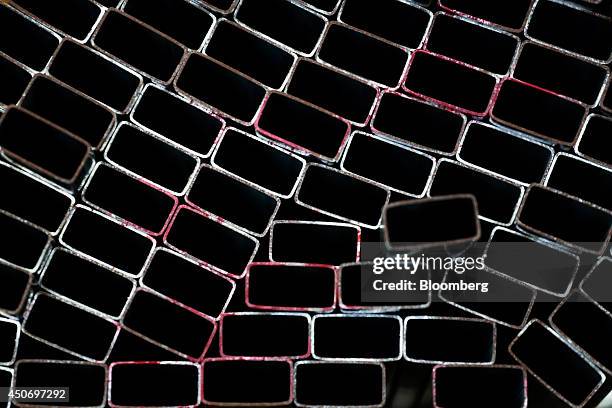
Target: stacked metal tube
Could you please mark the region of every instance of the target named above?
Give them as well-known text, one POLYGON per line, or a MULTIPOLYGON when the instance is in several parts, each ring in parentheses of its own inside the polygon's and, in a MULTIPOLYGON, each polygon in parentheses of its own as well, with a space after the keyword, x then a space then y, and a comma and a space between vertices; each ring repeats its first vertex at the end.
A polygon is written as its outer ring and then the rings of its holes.
MULTIPOLYGON (((69 389, 62 406, 285 406, 450 408, 481 407, 596 407, 612 389, 611 330, 612 238, 612 10, 605 0, 500 0, 495 2, 398 0, 67 0, 60 6, 37 0, 0 1, 0 300, 0 392, 43 386, 69 389), (398 243, 422 240, 455 248, 484 242, 487 268, 480 278, 516 297, 506 305, 468 302, 453 293, 427 289, 407 303, 373 303, 363 299, 361 270, 372 266, 363 245, 378 243, 399 251, 398 243), (505 241, 529 246, 523 260, 495 249, 505 241), (557 269, 531 268, 530 259, 548 259, 557 269)), ((57 401, 35 401, 26 397, 0 395, 0 407, 54 405, 57 401)), ((447 273, 438 283, 451 283, 458 277, 447 273)))

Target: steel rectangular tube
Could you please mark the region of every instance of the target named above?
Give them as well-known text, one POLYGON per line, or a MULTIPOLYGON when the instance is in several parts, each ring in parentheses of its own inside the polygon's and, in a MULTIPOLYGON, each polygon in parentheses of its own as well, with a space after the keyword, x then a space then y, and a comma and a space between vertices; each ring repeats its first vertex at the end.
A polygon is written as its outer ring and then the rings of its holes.
POLYGON ((187 0, 174 1, 172 0, 159 0, 154 2, 139 0, 129 0, 122 5, 122 10, 126 13, 151 26, 179 42, 188 48, 197 50, 201 47, 211 30, 216 21, 216 17, 198 4, 187 0))
POLYGON ((16 7, 31 15, 43 24, 59 32, 60 34, 72 37, 78 41, 84 43, 88 40, 93 30, 103 13, 102 7, 89 0, 68 0, 64 3, 72 12, 68 15, 64 14, 61 9, 52 4, 35 0, 12 0, 11 4, 16 7))
POLYGON ((330 112, 324 110, 310 103, 284 93, 274 92, 265 97, 263 108, 255 123, 255 128, 258 134, 287 146, 292 150, 305 155, 310 155, 328 161, 337 161, 340 157, 350 134, 351 126, 349 122, 330 112))
POLYGON ((608 374, 612 374, 612 360, 608 351, 609 345, 612 341, 612 320, 609 314, 596 303, 592 301, 580 291, 576 290, 560 303, 549 317, 549 322, 552 328, 570 341, 577 348, 583 352, 608 374))
POLYGON ((111 108, 117 113, 126 113, 131 109, 136 94, 140 91, 143 81, 142 76, 134 71, 119 64, 102 54, 90 48, 67 39, 64 39, 55 53, 48 69, 49 74, 111 108))
MULTIPOLYGON (((10 389, 11 386, 13 381, 13 369, 5 367, 0 366, 0 387, 10 389)), ((0 406, 6 407, 10 407, 10 401, 6 401, 6 402, 1 404, 0 406)))
POLYGON ((33 75, 31 70, 21 63, 0 51, 0 107, 8 105, 17 104, 25 91, 33 75))
POLYGON ((373 261, 364 261, 364 262, 345 264, 341 265, 338 270, 338 280, 337 287, 339 308, 343 311, 354 313, 376 313, 395 312, 406 309, 423 309, 431 306, 431 291, 415 291, 410 294, 410 301, 402 303, 375 303, 362 300, 362 294, 365 284, 362 280, 363 272, 373 274, 373 261))
POLYGON ((548 239, 565 246, 591 253, 600 254, 604 252, 610 239, 612 228, 612 211, 599 207, 575 197, 554 189, 534 184, 529 187, 517 216, 517 226, 526 231, 548 239), (567 214, 574 214, 574 217, 566 217, 567 214))
POLYGON ((432 184, 428 193, 428 197, 456 194, 473 194, 478 202, 479 215, 481 219, 504 225, 510 225, 514 219, 524 192, 523 187, 500 177, 482 172, 478 170, 447 159, 442 159, 438 163, 432 184))
POLYGON ((104 362, 108 356, 120 329, 117 323, 108 318, 102 317, 86 310, 61 300, 50 294, 38 292, 28 306, 24 316, 22 332, 47 345, 88 361, 95 362, 104 362), (75 326, 80 329, 74 330, 75 326))
POLYGON ((388 203, 390 194, 388 190, 382 188, 370 182, 345 173, 330 167, 311 163, 307 167, 303 178, 300 182, 295 198, 296 203, 303 206, 341 220, 350 222, 369 229, 377 229, 381 222, 383 208, 388 203))
POLYGON ((0 366, 4 365, 6 366, 14 364, 17 354, 17 349, 21 332, 21 323, 17 320, 12 320, 14 319, 0 317, 0 366))
POLYGON ((300 55, 311 56, 319 44, 327 23, 327 19, 305 7, 285 0, 269 0, 264 8, 257 0, 241 0, 236 10, 234 17, 237 22, 253 30, 274 41, 292 49, 300 55), (301 27, 298 34, 296 27, 301 27))
POLYGON ((354 315, 344 314, 336 315, 317 315, 313 317, 311 328, 312 355, 316 359, 342 361, 396 361, 402 359, 403 322, 399 316, 391 316, 366 314, 354 315))
POLYGON ((50 255, 46 262, 40 278, 40 287, 69 303, 75 303, 79 306, 113 319, 119 319, 125 310, 128 302, 136 288, 136 283, 132 280, 103 265, 98 264, 79 255, 75 252, 61 248, 55 248, 50 255), (80 284, 83 276, 87 277, 86 285, 80 284))
POLYGON ((498 84, 497 78, 489 72, 457 60, 427 51, 419 50, 412 54, 407 73, 402 88, 410 94, 439 103, 446 107, 459 112, 481 117, 488 114, 492 106, 497 92, 498 84))
POLYGON ((330 15, 335 14, 339 6, 340 6, 341 0, 292 0, 312 9, 322 14, 326 15, 330 15))
POLYGON ((190 256, 198 262, 210 267, 214 270, 236 278, 242 278, 246 272, 246 267, 253 259, 259 246, 258 240, 243 232, 235 229, 229 225, 207 213, 201 212, 182 205, 178 208, 173 217, 170 225, 163 237, 163 241, 170 247, 190 256), (194 235, 206 241, 208 245, 202 246, 198 240, 193 241, 194 235))
POLYGON ((612 197, 609 192, 612 191, 612 169, 597 165, 591 162, 563 152, 559 152, 555 157, 545 180, 544 185, 567 193, 607 209, 612 210, 612 197))
POLYGON ((591 361, 575 350, 573 346, 564 338, 538 320, 532 320, 517 336, 512 342, 508 349, 512 357, 540 382, 560 399, 572 407, 583 407, 591 397, 601 386, 605 380, 605 376, 591 361))
POLYGON ((59 237, 60 243, 69 248, 77 251, 93 261, 97 261, 131 277, 136 277, 140 275, 155 245, 154 239, 143 233, 90 208, 78 204, 72 211, 66 224, 59 237))
MULTIPOLYGON (((62 402, 62 406, 77 407, 104 407, 107 401, 106 396, 108 388, 106 380, 108 369, 104 364, 78 361, 25 359, 17 362, 12 386, 16 388, 42 388, 41 383, 46 387, 57 387, 68 388, 67 401, 62 402)), ((17 406, 34 406, 34 404, 20 403, 17 406)))
POLYGON ((496 101, 491 113, 492 122, 524 132, 549 142, 567 146, 574 145, 587 113, 586 105, 544 89, 513 79, 508 79, 503 81, 496 101))
POLYGON ((166 35, 143 23, 127 14, 115 9, 110 9, 105 14, 101 22, 96 29, 91 41, 92 45, 97 49, 119 60, 133 69, 153 80, 159 81, 163 84, 169 84, 172 80, 185 53, 184 47, 179 43, 166 35))
POLYGON ((554 149, 550 146, 538 142, 519 133, 481 122, 471 121, 468 125, 461 140, 457 157, 460 162, 473 165, 481 170, 493 173, 497 175, 509 178, 511 181, 526 184, 541 182, 548 170, 554 154, 554 149), (516 158, 521 158, 520 162, 516 158))
POLYGON ((266 262, 261 263, 256 262, 250 264, 248 268, 245 283, 245 302, 248 307, 259 310, 328 312, 334 310, 336 303, 336 272, 333 266, 314 264, 280 263, 266 262))
POLYGON ((311 322, 310 315, 303 313, 263 313, 241 312, 239 313, 226 313, 221 316, 219 334, 219 349, 221 357, 280 357, 302 359, 310 356, 311 350, 310 326, 311 322))
POLYGON ((343 2, 338 17, 338 21, 377 36, 392 43, 408 48, 416 49, 422 46, 429 29, 433 17, 431 12, 424 8, 403 0, 378 0, 375 5, 358 0, 347 0, 343 2))
POLYGON ((612 260, 609 258, 600 258, 590 270, 585 278, 580 283, 579 287, 582 293, 597 304, 612 317, 612 300, 610 297, 608 289, 610 284, 610 278, 612 275, 612 260))
POLYGON ((223 19, 218 22, 211 37, 203 49, 204 53, 273 89, 279 90, 285 86, 289 74, 298 57, 290 51, 230 20, 223 19))
POLYGON ((458 283, 463 280, 467 283, 487 283, 487 292, 478 293, 477 298, 472 294, 448 290, 441 290, 438 295, 442 300, 456 307, 493 322, 515 329, 519 329, 525 325, 532 310, 537 294, 536 289, 529 287, 515 279, 492 271, 488 269, 472 271, 469 275, 461 275, 451 272, 446 274, 442 283, 458 283))
POLYGON ((397 88, 407 65, 409 55, 406 50, 387 41, 374 36, 361 30, 355 29, 343 23, 333 22, 327 26, 323 41, 316 55, 316 61, 331 65, 349 74, 354 75, 375 85, 385 88, 397 88), (385 64, 379 64, 374 61, 385 61, 385 64))
POLYGON ((10 32, 12 34, 3 36, 0 42, 0 51, 36 71, 43 71, 48 64, 60 42, 60 36, 54 33, 50 30, 40 25, 28 17, 9 6, 0 7, 0 24, 6 32, 10 32))
POLYGON ((151 343, 191 361, 199 361, 204 357, 212 341, 217 329, 217 323, 209 317, 168 300, 145 289, 139 288, 132 299, 125 314, 121 320, 121 324, 123 328, 151 343))
POLYGON ((117 122, 116 115, 112 110, 79 91, 47 75, 36 74, 26 90, 24 95, 18 105, 39 115, 80 137, 88 143, 95 149, 102 149, 107 137, 115 126, 117 122))
POLYGON ((466 194, 455 194, 457 195, 441 196, 418 200, 397 201, 386 206, 383 213, 384 239, 387 249, 394 250, 400 250, 416 248, 437 247, 470 243, 479 239, 481 234, 480 223, 478 217, 478 205, 474 196, 466 194), (410 229, 406 229, 405 225, 410 225, 410 229))
POLYGON ((561 297, 567 296, 573 284, 580 266, 580 258, 562 248, 548 244, 540 240, 535 240, 524 235, 505 228, 495 227, 492 233, 485 252, 485 265, 495 271, 524 283, 531 287, 554 296, 561 297))
POLYGON ((561 94, 580 101, 590 106, 595 106, 599 102, 605 82, 610 75, 609 69, 605 67, 569 53, 557 50, 545 45, 527 41, 522 44, 520 52, 515 63, 512 76, 517 79, 561 94), (551 71, 550 67, 556 67, 551 71))
POLYGON ((192 310, 206 315, 217 320, 225 311, 232 298, 236 288, 234 281, 203 266, 178 253, 161 247, 157 247, 140 280, 141 286, 152 290, 192 310))
POLYGON ((98 162, 82 191, 82 198, 85 203, 110 215, 118 217, 131 226, 138 228, 153 236, 160 236, 167 226, 171 215, 178 205, 178 199, 172 195, 156 188, 138 178, 127 174, 102 162, 98 162))
POLYGON ((401 194, 418 198, 423 197, 432 179, 436 161, 434 157, 380 136, 376 136, 355 130, 351 136, 348 142, 340 164, 341 169, 354 175, 362 177, 401 194), (411 177, 406 177, 407 173, 411 177))
POLYGON ((269 259, 275 262, 292 262, 331 265, 340 265, 345 263, 358 261, 360 257, 361 229, 357 226, 344 223, 339 223, 281 220, 273 222, 269 242, 269 259), (300 245, 305 242, 308 245, 300 245))
POLYGON ((532 7, 534 0, 508 0, 501 2, 471 2, 467 3, 462 0, 438 0, 439 6, 444 10, 460 15, 465 16, 477 21, 483 21, 509 31, 519 32, 522 31, 526 24, 528 15, 532 7))
POLYGON ((74 197, 65 191, 27 172, 4 163, 0 163, 0 178, 3 188, 7 193, 0 196, 0 208, 47 231, 53 235, 57 233, 63 224, 71 207, 75 202, 74 197), (44 204, 44 209, 40 206, 44 204))
POLYGON ((294 395, 292 380, 293 374, 293 365, 290 359, 254 358, 210 358, 204 360, 202 365, 203 381, 203 403, 209 406, 284 406, 292 403, 294 395))
POLYGON ((210 156, 225 126, 225 121, 219 117, 190 103, 187 99, 178 96, 157 85, 147 84, 137 101, 135 106, 130 115, 130 120, 138 125, 159 135, 165 140, 179 145, 193 154, 205 158, 210 156))
POLYGON ((605 64, 612 61, 612 45, 599 39, 612 37, 612 20, 610 16, 594 13, 586 8, 566 2, 551 0, 537 0, 529 16, 529 22, 525 30, 525 34, 529 39, 584 56, 595 62, 605 64))
POLYGON ((246 126, 252 125, 261 109, 267 92, 263 85, 240 72, 206 55, 197 53, 190 53, 185 57, 174 82, 174 87, 178 93, 188 98, 193 99, 198 103, 212 109, 220 114, 246 126))
POLYGON ((307 162, 302 158, 278 147, 268 141, 234 128, 226 128, 211 160, 213 166, 236 176, 241 180, 252 183, 271 193, 283 198, 289 198, 293 195, 307 162), (242 153, 246 151, 250 152, 248 156, 242 153))
POLYGON ((202 4, 215 11, 221 14, 229 14, 233 12, 237 5, 239 0, 195 0, 195 3, 202 4))
POLYGON ((606 111, 610 113, 612 112, 612 75, 608 78, 608 83, 605 88, 603 96, 600 103, 601 108, 606 111))
POLYGON ((345 74, 333 68, 312 60, 300 58, 292 73, 287 89, 287 93, 334 113, 354 125, 365 126, 371 117, 375 102, 379 93, 377 88, 362 80, 345 74))
POLYGON ((382 407, 387 399, 386 380, 386 369, 382 363, 366 362, 334 362, 312 361, 300 361, 295 364, 294 374, 295 404, 299 407, 382 407))
POLYGON ((277 197, 250 183, 243 182, 235 176, 219 171, 208 165, 203 165, 197 174, 186 196, 186 202, 216 216, 225 221, 256 236, 261 237, 267 233, 280 206, 281 200, 277 197))
POLYGON ((46 176, 51 178, 57 182, 69 185, 76 182, 90 156, 91 146, 85 141, 76 135, 38 115, 23 108, 12 105, 6 111, 0 120, 0 143, 3 155, 16 162, 46 176), (60 156, 51 153, 59 150, 64 153, 60 156))
POLYGON ((30 292, 33 280, 33 275, 23 270, 4 262, 0 262, 0 314, 13 315, 20 313, 30 292))
POLYGON ((426 47, 429 51, 450 57, 495 74, 504 75, 508 73, 512 65, 520 44, 519 37, 506 32, 469 19, 465 17, 453 16, 439 11, 435 16, 431 30, 427 38, 426 47))
POLYGON ((17 267, 28 272, 34 272, 39 268, 50 245, 51 241, 50 235, 45 231, 26 222, 3 210, 0 210, 0 230, 6 239, 3 239, 3 244, 0 248, 0 260, 17 267))
POLYGON ((450 363, 481 364, 487 365, 495 362, 497 343, 497 329, 495 323, 483 319, 423 316, 410 316, 405 319, 404 338, 405 347, 404 352, 404 358, 411 362, 434 364, 450 363), (452 340, 453 344, 449 344, 449 335, 452 340))
POLYGON ((574 149, 575 152, 580 156, 612 168, 612 145, 606 135, 612 133, 612 119, 604 115, 590 114, 587 118, 574 149))
POLYGON ((401 143, 411 145, 423 150, 430 151, 441 155, 450 156, 454 155, 459 145, 460 137, 466 125, 467 119, 465 115, 450 111, 439 105, 409 97, 399 93, 385 91, 381 95, 377 103, 370 126, 373 132, 401 143), (407 117, 418 118, 418 120, 405 121, 407 117))
POLYGON ((432 388, 434 408, 458 408, 468 406, 476 408, 483 408, 493 406, 501 408, 526 408, 528 403, 528 383, 527 372, 521 366, 507 365, 479 366, 461 365, 440 365, 433 368, 432 388))
POLYGON ((104 157, 108 162, 125 170, 131 174, 143 178, 145 182, 150 183, 174 195, 183 195, 187 189, 189 183, 200 164, 199 158, 191 154, 174 144, 170 144, 157 136, 128 122, 122 122, 111 137, 108 145, 104 152, 104 157))
POLYGON ((108 399, 110 407, 158 406, 171 407, 197 407, 201 402, 200 382, 201 378, 199 365, 194 363, 169 361, 135 361, 131 362, 114 362, 110 364, 108 380, 109 384, 108 399))

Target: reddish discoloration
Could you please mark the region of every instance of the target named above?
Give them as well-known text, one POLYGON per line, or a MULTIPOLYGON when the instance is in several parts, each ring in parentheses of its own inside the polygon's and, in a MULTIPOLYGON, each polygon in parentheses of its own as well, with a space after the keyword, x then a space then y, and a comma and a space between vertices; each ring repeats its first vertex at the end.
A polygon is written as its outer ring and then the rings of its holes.
MULTIPOLYGON (((285 403, 290 404, 294 400, 294 396, 295 390, 293 389, 293 385, 294 369, 292 360, 287 358, 279 358, 257 357, 219 357, 215 358, 210 358, 202 360, 202 380, 201 389, 202 401, 204 404, 208 404, 211 402, 206 400, 204 389, 204 367, 207 362, 234 361, 251 361, 255 362, 260 361, 273 361, 286 362, 289 367, 289 373, 288 377, 289 381, 289 400, 285 403)), ((273 403, 273 405, 287 405, 284 403, 273 403)), ((268 403, 263 405, 269 405, 268 403)))
POLYGON ((492 74, 487 72, 479 68, 461 61, 425 50, 417 50, 412 54, 408 63, 408 68, 405 76, 402 80, 402 88, 405 92, 423 99, 423 100, 436 103, 445 109, 453 112, 462 113, 478 117, 483 117, 489 114, 493 106, 499 91, 500 83, 498 79, 495 79, 496 83, 493 89, 486 108, 484 112, 478 112, 463 108, 435 98, 414 91, 406 87, 406 82, 410 73, 410 68, 417 55, 422 54, 430 55, 434 57, 460 66, 467 69, 490 75, 493 78, 497 78, 492 74))
MULTIPOLYGON (((267 105, 271 94, 267 94, 262 104, 262 108, 257 114, 254 126, 257 133, 273 140, 281 143, 293 151, 297 153, 330 159, 334 161, 338 159, 343 151, 351 133, 351 125, 349 121, 338 115, 328 111, 326 111, 312 104, 294 97, 290 98, 303 103, 303 104, 335 118, 345 124, 346 128, 344 135, 336 154, 333 158, 327 158, 314 151, 287 140, 275 134, 264 129, 260 125, 260 120, 267 105)), ((371 110, 368 120, 373 115, 371 110)))
POLYGON ((152 231, 140 226, 132 221, 119 217, 112 213, 103 209, 101 211, 115 219, 123 225, 123 226, 135 229, 144 232, 149 235, 153 237, 158 237, 162 235, 168 226, 171 220, 171 218, 179 204, 178 198, 144 178, 140 177, 135 177, 135 179, 151 188, 152 188, 168 197, 172 199, 173 205, 171 209, 167 215, 163 226, 160 231, 152 231))

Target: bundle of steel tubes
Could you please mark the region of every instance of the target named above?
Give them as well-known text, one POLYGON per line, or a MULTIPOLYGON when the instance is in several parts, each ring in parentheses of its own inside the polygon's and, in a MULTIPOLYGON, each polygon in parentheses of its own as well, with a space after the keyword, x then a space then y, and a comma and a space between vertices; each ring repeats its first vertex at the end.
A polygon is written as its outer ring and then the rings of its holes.
POLYGON ((113 407, 254 406, 434 408, 612 408, 612 1, 600 0, 2 0, 0 12, 0 407, 27 406, 113 407))

